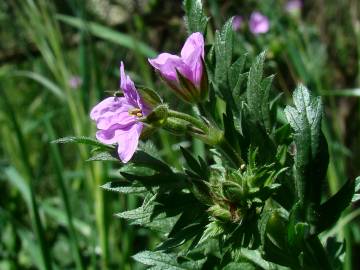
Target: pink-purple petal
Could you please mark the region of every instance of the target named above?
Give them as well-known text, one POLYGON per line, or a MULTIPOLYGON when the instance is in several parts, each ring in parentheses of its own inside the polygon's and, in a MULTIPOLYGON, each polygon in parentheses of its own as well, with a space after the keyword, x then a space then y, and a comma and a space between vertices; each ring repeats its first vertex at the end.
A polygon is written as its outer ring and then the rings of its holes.
POLYGON ((173 89, 178 92, 187 92, 192 91, 193 94, 189 93, 190 98, 183 98, 188 101, 192 99, 191 95, 194 94, 194 98, 197 98, 191 89, 182 89, 180 85, 179 79, 177 75, 177 71, 184 77, 191 81, 198 91, 201 91, 200 86, 203 75, 204 43, 204 38, 201 32, 197 32, 190 35, 185 42, 183 48, 181 49, 180 56, 174 55, 167 53, 161 53, 158 57, 153 59, 149 59, 149 63, 155 68, 173 89))
POLYGON ((121 62, 120 69, 120 86, 123 91, 124 95, 128 102, 129 103, 136 107, 137 107, 139 99, 140 99, 139 94, 138 94, 134 83, 126 73, 125 74, 124 66, 123 62, 121 62))
POLYGON ((104 130, 98 130, 96 133, 96 139, 105 144, 113 144, 117 143, 117 139, 121 133, 125 132, 119 128, 117 125, 113 125, 111 128, 104 130))
POLYGON ((90 113, 90 118, 95 121, 104 114, 108 112, 113 112, 117 110, 121 107, 123 103, 126 103, 126 99, 124 98, 122 98, 108 97, 93 107, 93 108, 90 113))
POLYGON ((143 126, 143 124, 139 122, 131 126, 126 132, 122 133, 117 136, 118 149, 118 153, 119 157, 123 163, 127 163, 130 160, 137 148, 137 147, 143 126))
POLYGON ((191 77, 191 71, 188 66, 184 63, 182 59, 178 56, 167 53, 161 53, 157 58, 153 59, 149 59, 149 63, 157 70, 158 70, 165 79, 172 81, 177 81, 177 76, 176 69, 183 75, 187 77, 191 77))
POLYGON ((193 63, 192 59, 194 55, 194 52, 196 52, 195 56, 196 55, 201 55, 199 56, 204 57, 204 39, 202 34, 198 32, 191 34, 187 39, 181 51, 181 57, 182 59, 186 64, 193 63))
POLYGON ((122 111, 124 112, 114 113, 110 115, 104 115, 103 117, 99 117, 96 122, 97 124, 97 128, 100 129, 108 129, 112 126, 114 125, 118 125, 119 127, 123 127, 127 126, 136 122, 136 117, 131 115, 129 115, 128 111, 122 111))

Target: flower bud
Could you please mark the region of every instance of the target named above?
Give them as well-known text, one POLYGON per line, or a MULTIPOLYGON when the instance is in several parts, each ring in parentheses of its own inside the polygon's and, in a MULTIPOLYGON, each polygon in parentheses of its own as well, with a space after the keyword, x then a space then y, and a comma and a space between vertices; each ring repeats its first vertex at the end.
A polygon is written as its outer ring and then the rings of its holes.
POLYGON ((141 96, 142 100, 152 108, 162 104, 162 100, 160 96, 153 90, 149 88, 141 86, 137 86, 137 89, 141 96))
POLYGON ((148 116, 142 119, 142 122, 146 123, 150 125, 158 127, 159 126, 163 126, 167 120, 168 114, 168 106, 165 104, 163 104, 156 107, 150 112, 148 116))
POLYGON ((208 211, 212 216, 221 221, 226 222, 231 221, 232 219, 230 211, 227 210, 223 208, 219 205, 216 204, 216 205, 211 206, 208 210, 208 211))

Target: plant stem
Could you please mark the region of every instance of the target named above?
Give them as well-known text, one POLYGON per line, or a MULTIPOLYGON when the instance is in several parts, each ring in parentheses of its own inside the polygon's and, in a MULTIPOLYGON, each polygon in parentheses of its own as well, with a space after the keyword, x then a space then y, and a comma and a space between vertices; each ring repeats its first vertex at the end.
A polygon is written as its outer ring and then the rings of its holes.
POLYGON ((187 114, 172 110, 168 110, 168 116, 184 120, 192 124, 196 127, 200 129, 205 133, 208 133, 209 129, 209 126, 202 121, 188 114, 187 114))

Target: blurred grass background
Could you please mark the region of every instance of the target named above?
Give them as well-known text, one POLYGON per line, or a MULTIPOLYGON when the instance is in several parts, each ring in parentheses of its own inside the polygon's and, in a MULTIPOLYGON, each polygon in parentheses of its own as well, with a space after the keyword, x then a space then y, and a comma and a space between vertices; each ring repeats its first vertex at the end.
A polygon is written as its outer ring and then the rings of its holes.
MULTIPOLYGON (((119 61, 123 60, 130 75, 136 83, 155 88, 174 109, 191 110, 176 99, 155 76, 146 61, 161 51, 178 52, 186 38, 181 1, 151 0, 0 0, 0 253, 0 269, 143 269, 130 258, 138 251, 154 247, 158 235, 137 227, 130 226, 112 214, 135 207, 138 202, 136 197, 119 195, 103 191, 100 186, 111 179, 120 177, 111 164, 85 161, 90 157, 90 148, 79 145, 59 145, 49 143, 56 138, 68 136, 94 136, 95 128, 88 116, 91 107, 104 97, 119 87, 119 61)), ((289 99, 295 84, 302 82, 323 98, 327 110, 323 128, 329 143, 331 161, 328 172, 329 188, 323 194, 335 193, 346 179, 360 175, 360 4, 358 0, 323 0, 305 1, 300 13, 289 13, 283 8, 287 1, 275 0, 260 1, 250 0, 204 0, 207 14, 212 17, 208 26, 207 42, 211 43, 213 39, 212 31, 219 28, 230 16, 241 15, 246 22, 252 11, 258 10, 269 17, 271 25, 268 33, 255 36, 248 29, 246 23, 236 34, 236 54, 248 53, 250 58, 267 48, 267 73, 275 73, 274 94, 282 93, 284 102, 289 99)), ((335 236, 346 239, 347 253, 343 269, 359 269, 360 236, 359 211, 350 208, 331 233, 335 236)), ((180 167, 181 159, 179 144, 192 147, 197 154, 204 155, 204 146, 197 141, 191 142, 191 138, 174 138, 163 132, 157 132, 152 138, 162 157, 175 167, 180 167)))

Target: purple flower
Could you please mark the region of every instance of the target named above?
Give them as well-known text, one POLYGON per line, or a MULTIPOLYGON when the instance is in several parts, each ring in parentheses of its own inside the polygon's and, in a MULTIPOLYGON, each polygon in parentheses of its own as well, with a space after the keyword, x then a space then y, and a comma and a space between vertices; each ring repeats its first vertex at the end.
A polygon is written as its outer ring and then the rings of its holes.
POLYGON ((291 0, 287 2, 285 6, 285 10, 291 13, 296 13, 300 11, 303 5, 303 2, 300 0, 291 0))
POLYGON ((269 31, 270 25, 269 19, 265 16, 259 12, 258 13, 257 11, 252 13, 250 19, 249 24, 250 30, 254 35, 265 33, 269 31))
POLYGON ((139 121, 139 118, 148 115, 150 108, 145 104, 137 91, 133 82, 125 73, 123 64, 121 61, 120 74, 121 80, 120 85, 124 95, 123 97, 108 97, 95 106, 91 111, 90 116, 92 120, 96 121, 97 128, 99 129, 96 134, 96 138, 101 142, 105 144, 118 144, 118 153, 119 157, 123 163, 127 163, 131 158, 136 150, 141 132, 143 128, 143 123, 139 121))
POLYGON ((180 56, 174 55, 167 53, 162 53, 153 59, 149 59, 149 63, 159 72, 162 77, 175 92, 188 102, 197 101, 205 96, 206 96, 207 89, 201 89, 203 88, 207 88, 202 85, 207 79, 205 75, 203 64, 204 54, 204 39, 202 33, 197 32, 190 35, 186 41, 181 51, 180 56))
POLYGON ((238 16, 234 16, 232 23, 232 27, 234 31, 238 31, 243 25, 244 21, 242 17, 243 16, 236 15, 238 16))
POLYGON ((73 89, 77 89, 78 88, 82 85, 82 79, 78 76, 72 76, 71 78, 70 76, 69 83, 68 81, 70 87, 73 89))

